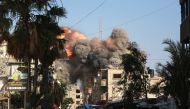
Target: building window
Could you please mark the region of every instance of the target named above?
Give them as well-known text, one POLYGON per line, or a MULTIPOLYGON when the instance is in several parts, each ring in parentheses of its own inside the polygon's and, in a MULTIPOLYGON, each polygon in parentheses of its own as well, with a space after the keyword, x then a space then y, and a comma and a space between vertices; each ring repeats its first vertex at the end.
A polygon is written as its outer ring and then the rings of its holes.
POLYGON ((120 79, 121 78, 121 74, 113 74, 113 79, 120 79))
POLYGON ((76 93, 80 93, 80 90, 78 89, 76 89, 76 93))
POLYGON ((80 104, 80 101, 76 101, 76 104, 80 104))
POLYGON ((107 79, 107 72, 102 72, 102 79, 107 79))
POLYGON ((76 95, 76 98, 80 98, 80 95, 76 95))

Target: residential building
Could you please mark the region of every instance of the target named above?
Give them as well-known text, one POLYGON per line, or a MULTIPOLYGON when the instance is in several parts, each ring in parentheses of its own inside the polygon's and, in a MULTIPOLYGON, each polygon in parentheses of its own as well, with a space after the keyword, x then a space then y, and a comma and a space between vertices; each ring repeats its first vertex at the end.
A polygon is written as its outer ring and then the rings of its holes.
POLYGON ((8 80, 8 76, 9 76, 15 71, 18 66, 18 64, 16 64, 17 62, 14 58, 7 54, 7 44, 6 42, 2 42, 0 45, 0 101, 1 105, 0 103, 0 108, 8 108, 7 105, 9 93, 6 89, 6 87, 8 80))
POLYGON ((118 81, 120 81, 122 76, 123 70, 118 68, 119 67, 107 67, 109 68, 101 69, 98 71, 96 77, 95 75, 93 79, 94 81, 91 94, 92 98, 91 96, 93 102, 95 103, 103 101, 111 101, 118 100, 122 99, 122 90, 120 90, 122 86, 120 85, 118 85, 118 81))
MULTIPOLYGON (((180 41, 183 45, 185 47, 190 47, 190 0, 179 0, 179 1, 181 8, 181 18, 180 33, 180 41)), ((190 91, 189 93, 189 104, 190 102, 190 91)))
POLYGON ((74 103, 71 105, 70 109, 76 109, 76 107, 81 106, 79 105, 83 104, 83 96, 82 92, 78 86, 76 85, 78 84, 69 84, 67 90, 68 88, 66 95, 67 98, 72 98, 74 103))
POLYGON ((6 42, 3 42, 0 46, 0 92, 5 91, 5 85, 7 82, 8 76, 12 74, 16 69, 18 67, 18 63, 14 58, 7 54, 7 46, 6 42))
POLYGON ((190 0, 178 0, 180 1, 181 11, 181 18, 180 33, 180 42, 183 44, 190 44, 190 15, 189 17, 190 13, 190 0))
POLYGON ((20 62, 19 62, 11 56, 9 54, 8 56, 7 49, 7 44, 8 43, 4 42, 0 45, 0 92, 5 91, 7 91, 4 89, 6 89, 5 87, 7 83, 8 77, 14 73, 21 64, 20 62))
POLYGON ((150 77, 149 81, 151 89, 152 88, 156 86, 158 86, 160 91, 157 93, 150 93, 150 92, 147 94, 148 98, 157 98, 158 96, 162 96, 163 94, 163 89, 165 85, 165 82, 163 82, 163 78, 157 75, 156 75, 152 77, 150 77))

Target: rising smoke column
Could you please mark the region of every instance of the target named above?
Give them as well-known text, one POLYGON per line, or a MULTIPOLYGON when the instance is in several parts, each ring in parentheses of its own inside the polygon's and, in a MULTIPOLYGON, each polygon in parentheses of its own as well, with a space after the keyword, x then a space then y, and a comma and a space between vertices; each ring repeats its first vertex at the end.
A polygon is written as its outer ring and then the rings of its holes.
POLYGON ((79 32, 77 32, 69 28, 63 28, 65 32, 64 35, 67 40, 64 46, 65 46, 66 50, 68 54, 69 60, 67 60, 64 64, 65 66, 65 63, 67 67, 63 66, 62 68, 68 70, 62 70, 65 71, 69 71, 67 72, 61 72, 64 73, 68 73, 72 79, 72 81, 74 81, 82 75, 86 73, 92 73, 102 68, 107 68, 108 65, 120 65, 121 63, 121 55, 128 53, 127 47, 128 45, 128 37, 126 31, 122 29, 113 29, 112 33, 108 39, 104 41, 97 38, 89 39, 79 32))
POLYGON ((121 29, 113 29, 112 33, 111 34, 110 39, 109 37, 106 43, 107 48, 109 49, 111 53, 111 57, 109 59, 109 64, 121 64, 122 60, 121 62, 121 56, 124 54, 128 53, 127 46, 128 48, 128 41, 129 43, 127 32, 125 30, 121 29))

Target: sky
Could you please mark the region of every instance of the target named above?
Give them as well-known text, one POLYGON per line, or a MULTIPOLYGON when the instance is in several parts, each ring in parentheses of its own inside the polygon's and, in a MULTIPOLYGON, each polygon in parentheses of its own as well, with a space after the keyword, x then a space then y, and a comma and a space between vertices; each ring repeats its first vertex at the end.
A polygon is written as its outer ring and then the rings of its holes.
POLYGON ((169 60, 169 54, 163 49, 167 46, 162 44, 164 39, 171 39, 175 41, 180 41, 180 20, 181 18, 180 13, 180 9, 179 0, 62 0, 62 6, 67 10, 66 18, 59 19, 59 26, 65 26, 70 27, 84 34, 89 38, 98 37, 103 39, 107 39, 111 34, 112 30, 115 28, 121 28, 127 31, 129 40, 137 42, 140 48, 146 52, 147 56, 147 66, 151 68, 155 69, 157 62, 164 63, 169 60), (102 37, 100 37, 99 30, 100 24, 102 28, 102 37))

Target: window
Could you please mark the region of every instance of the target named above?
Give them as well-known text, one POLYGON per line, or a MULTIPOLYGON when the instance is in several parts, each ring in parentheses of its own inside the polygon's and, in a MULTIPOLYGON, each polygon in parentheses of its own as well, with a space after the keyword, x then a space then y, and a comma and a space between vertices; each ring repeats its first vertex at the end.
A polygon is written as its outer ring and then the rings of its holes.
POLYGON ((80 93, 80 90, 78 89, 76 89, 76 93, 80 93))
POLYGON ((80 95, 76 95, 76 98, 80 98, 80 95))
POLYGON ((107 79, 107 72, 102 72, 102 79, 107 79))
POLYGON ((76 101, 76 104, 80 104, 80 101, 76 101))
POLYGON ((120 79, 121 78, 121 74, 113 74, 113 79, 120 79))

